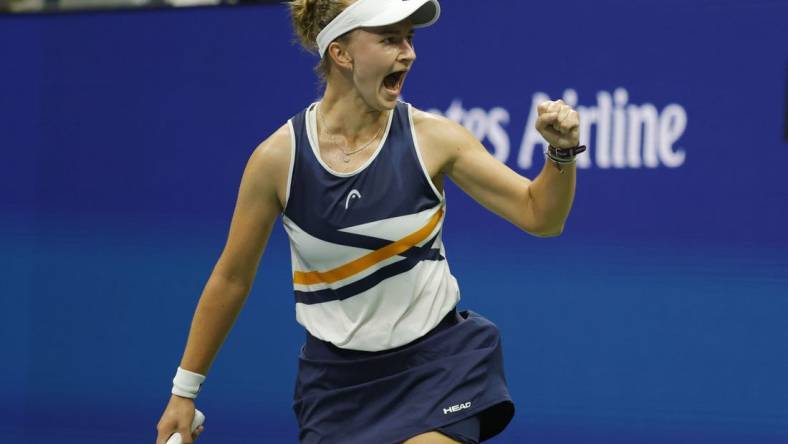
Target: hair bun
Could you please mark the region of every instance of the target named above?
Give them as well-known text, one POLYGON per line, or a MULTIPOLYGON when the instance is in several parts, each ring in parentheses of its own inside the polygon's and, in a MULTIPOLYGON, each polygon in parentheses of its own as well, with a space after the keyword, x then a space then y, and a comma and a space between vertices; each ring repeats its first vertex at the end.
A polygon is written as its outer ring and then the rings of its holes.
POLYGON ((317 48, 316 39, 321 30, 337 16, 347 6, 343 0, 291 0, 288 4, 290 8, 291 17, 293 24, 294 30, 302 46, 311 52, 316 52, 317 48))

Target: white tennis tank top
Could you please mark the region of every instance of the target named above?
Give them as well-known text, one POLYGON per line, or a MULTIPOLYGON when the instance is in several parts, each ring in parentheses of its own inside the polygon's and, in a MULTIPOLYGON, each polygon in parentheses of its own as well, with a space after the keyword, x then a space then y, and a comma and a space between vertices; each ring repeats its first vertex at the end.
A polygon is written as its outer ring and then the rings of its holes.
POLYGON ((333 172, 320 158, 317 143, 315 103, 288 121, 293 147, 283 224, 290 241, 297 321, 316 337, 347 350, 380 351, 404 345, 426 334, 456 305, 460 297, 458 285, 450 271, 441 237, 446 208, 445 198, 432 183, 424 166, 414 134, 411 105, 400 101, 390 115, 382 141, 368 162, 352 173, 333 172))

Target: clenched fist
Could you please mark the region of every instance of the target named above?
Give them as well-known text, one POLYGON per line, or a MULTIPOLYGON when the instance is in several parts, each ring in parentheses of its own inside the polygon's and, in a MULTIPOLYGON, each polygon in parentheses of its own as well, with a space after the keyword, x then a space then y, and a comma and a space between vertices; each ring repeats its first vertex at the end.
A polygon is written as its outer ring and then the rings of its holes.
POLYGON ((570 148, 579 145, 579 114, 569 106, 565 104, 561 99, 557 101, 545 101, 537 106, 538 116, 535 124, 536 128, 549 144, 557 148, 570 148))

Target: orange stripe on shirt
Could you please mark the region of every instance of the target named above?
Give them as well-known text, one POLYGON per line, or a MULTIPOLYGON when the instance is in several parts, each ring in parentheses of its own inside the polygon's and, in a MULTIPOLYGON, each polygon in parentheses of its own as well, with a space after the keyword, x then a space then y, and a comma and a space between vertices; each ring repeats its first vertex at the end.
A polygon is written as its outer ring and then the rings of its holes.
POLYGON ((425 226, 401 239, 377 250, 371 252, 361 257, 331 270, 322 272, 316 271, 303 272, 299 271, 294 272, 293 280, 295 284, 310 285, 321 283, 332 283, 352 276, 382 261, 406 251, 424 240, 431 234, 443 215, 443 208, 440 208, 433 216, 425 226))

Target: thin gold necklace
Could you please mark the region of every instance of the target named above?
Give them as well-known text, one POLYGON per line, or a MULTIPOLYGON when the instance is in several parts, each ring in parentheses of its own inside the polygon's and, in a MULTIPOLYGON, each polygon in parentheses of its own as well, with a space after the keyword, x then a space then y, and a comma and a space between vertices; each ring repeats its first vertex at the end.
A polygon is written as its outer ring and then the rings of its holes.
MULTIPOLYGON (((338 145, 340 149, 344 155, 342 160, 346 163, 350 163, 350 156, 363 150, 371 144, 375 140, 376 140, 382 131, 384 125, 381 126, 374 136, 374 137, 364 144, 357 148, 349 151, 344 150, 341 145, 338 145)), ((322 104, 319 104, 316 111, 320 122, 322 127, 325 134, 330 136, 327 132, 327 126, 324 121, 321 112, 322 104)))

